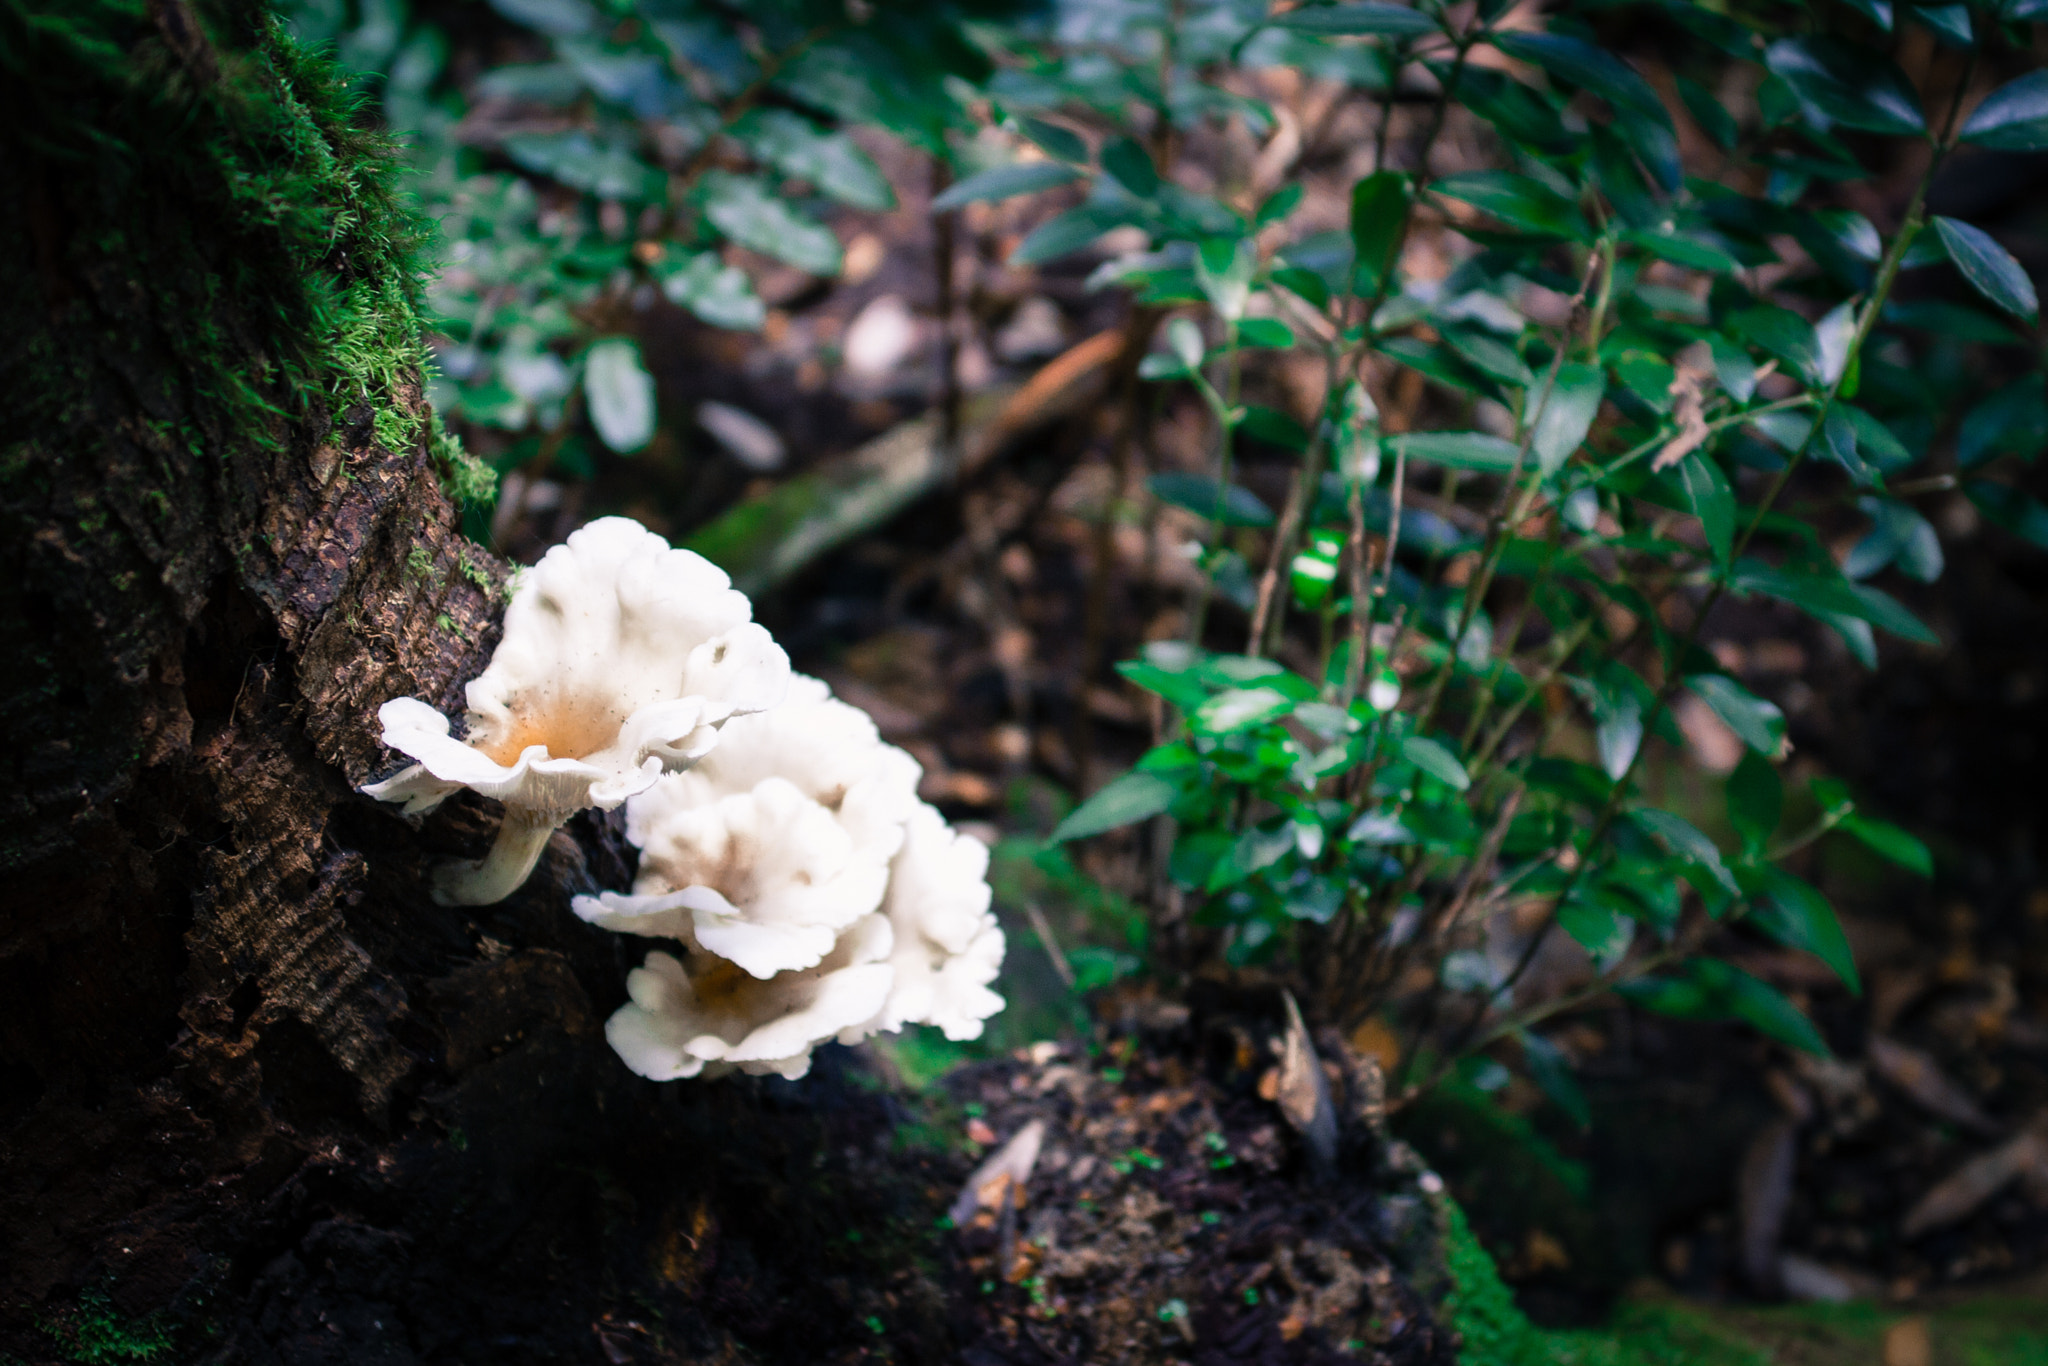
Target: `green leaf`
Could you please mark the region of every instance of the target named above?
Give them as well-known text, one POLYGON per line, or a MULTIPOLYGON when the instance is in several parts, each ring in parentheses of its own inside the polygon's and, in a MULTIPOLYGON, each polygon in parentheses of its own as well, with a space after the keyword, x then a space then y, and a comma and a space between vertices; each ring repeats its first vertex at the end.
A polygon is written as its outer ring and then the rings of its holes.
POLYGON ((1505 223, 1540 236, 1586 240, 1593 235, 1574 204, 1543 183, 1527 176, 1503 171, 1482 171, 1451 174, 1430 184, 1431 192, 1468 203, 1505 223))
POLYGON ((1305 452, 1310 444, 1310 434, 1302 425, 1289 415, 1272 408, 1256 404, 1247 404, 1237 429, 1242 434, 1296 452, 1305 452))
POLYGON ((1570 1062, 1561 1049, 1543 1037, 1525 1030, 1516 1032, 1523 1049, 1525 1064, 1534 1083, 1581 1131, 1590 1128, 1591 1118, 1588 1102, 1572 1071, 1570 1062))
POLYGON ((1050 842, 1057 843, 1091 836, 1164 813, 1178 794, 1175 786, 1156 774, 1135 771, 1126 773, 1111 781, 1064 818, 1051 833, 1050 842))
POLYGON ((1732 678, 1721 674, 1694 674, 1686 678, 1687 687, 1709 706, 1752 751, 1768 757, 1776 754, 1782 746, 1786 724, 1782 711, 1774 704, 1751 693, 1732 678))
MULTIPOLYGON (((1576 145, 1579 137, 1566 129, 1548 98, 1529 86, 1502 72, 1466 65, 1457 90, 1459 102, 1490 123, 1510 143, 1529 150, 1568 155, 1576 145)), ((1435 64, 1431 69, 1441 78, 1448 75, 1448 67, 1435 64)))
POLYGON ((748 331, 759 330, 765 319, 765 306, 742 269, 725 264, 714 252, 702 252, 663 261, 658 269, 663 294, 670 302, 687 309, 704 321, 718 327, 748 331))
POLYGON ((1276 863, 1296 846, 1291 825, 1282 824, 1277 827, 1253 826, 1239 834, 1227 854, 1213 866, 1204 888, 1211 892, 1221 891, 1276 863))
POLYGON ((585 399, 593 426, 608 447, 624 455, 643 449, 653 437, 656 427, 655 383, 642 365, 638 345, 628 338, 611 338, 595 342, 586 353, 584 368, 585 399))
POLYGON ((823 194, 853 207, 876 211, 894 209, 897 200, 885 176, 863 150, 844 132, 826 132, 795 112, 779 109, 755 109, 734 125, 733 134, 755 157, 787 175, 810 183, 823 194))
POLYGON ((1866 497, 1857 500, 1861 509, 1873 517, 1873 530, 1853 547, 1841 565, 1844 575, 1854 580, 1866 579, 1889 565, 1895 565, 1904 573, 1920 582, 1931 582, 1939 577, 1944 563, 1938 535, 1930 522, 1914 508, 1898 500, 1866 497))
POLYGON ((1686 507, 1700 519, 1705 537, 1716 562, 1725 565, 1731 555, 1737 512, 1736 500, 1730 483, 1718 464, 1700 449, 1688 453, 1664 474, 1675 485, 1686 507))
POLYGON ((1620 959, 1634 939, 1635 923, 1612 907, 1582 896, 1572 896, 1557 911, 1557 925, 1573 939, 1589 951, 1597 966, 1604 966, 1620 959))
POLYGON ((1591 712, 1595 725, 1596 746, 1602 770, 1610 779, 1618 781, 1631 768, 1640 747, 1651 696, 1641 680, 1623 665, 1609 659, 1598 667, 1588 679, 1566 678, 1591 712))
POLYGON ((1723 151, 1733 151, 1739 141, 1739 128, 1735 120, 1714 94, 1688 78, 1682 76, 1677 79, 1677 87, 1682 101, 1695 121, 1713 142, 1723 151))
POLYGON ((1888 59, 1828 37, 1784 38, 1768 46, 1764 58, 1766 66, 1793 88, 1800 98, 1833 122, 1868 131, 1907 135, 1925 132, 1926 124, 1917 97, 1909 80, 1888 59))
POLYGON ((1399 37, 1424 35, 1441 31, 1438 22, 1429 16, 1407 6, 1376 0, 1356 0, 1352 3, 1323 6, 1306 5, 1293 9, 1271 21, 1276 26, 1299 33, 1321 36, 1344 36, 1365 35, 1399 37))
POLYGON ((1019 126, 1025 137, 1052 156, 1065 161, 1084 164, 1089 160, 1089 151, 1086 143, 1079 135, 1064 127, 1041 119, 1026 116, 1019 119, 1019 126))
POLYGON ((1849 815, 1838 824, 1837 829, 1857 839, 1880 856, 1925 878, 1933 878, 1933 863, 1931 853, 1923 842, 1901 827, 1857 812, 1849 815))
POLYGON ((1824 620, 1831 614, 1861 620, 1908 640, 1933 646, 1941 642, 1937 636, 1892 597, 1866 585, 1855 584, 1839 575, 1778 568, 1747 557, 1735 563, 1729 582, 1737 591, 1762 593, 1794 605, 1824 620))
POLYGON ((1041 191, 1076 180, 1082 174, 1071 166, 1051 161, 1015 163, 989 168, 956 183, 932 200, 933 212, 953 210, 975 202, 993 202, 1041 191))
POLYGON ((1409 210, 1410 183, 1406 174, 1382 170, 1357 181, 1352 190, 1349 221, 1356 280, 1359 290, 1368 295, 1382 288, 1387 272, 1392 271, 1409 210))
POLYGON ((1961 140, 2001 150, 2028 151, 2048 149, 2048 71, 2034 71, 1997 88, 1980 103, 1960 131, 1961 140))
POLYGON ((1727 325, 1738 335, 1790 366, 1800 378, 1811 384, 1818 383, 1822 364, 1820 343, 1811 322, 1787 309, 1765 305, 1741 310, 1728 316, 1727 325))
POLYGON ((1966 483, 1964 492, 1988 520, 2040 548, 2048 549, 2048 508, 2038 500, 2008 485, 1978 478, 1966 483))
POLYGON ((1458 791, 1466 791, 1470 786, 1470 779, 1465 768, 1452 751, 1439 741, 1424 736, 1410 736, 1402 742, 1402 756, 1420 770, 1431 775, 1458 791))
POLYGON ((1623 241, 1659 258, 1687 268, 1718 274, 1732 274, 1742 268, 1742 263, 1723 248, 1699 236, 1668 229, 1660 230, 1625 231, 1622 235, 1623 241))
POLYGON ((2039 371, 2003 386, 1965 415, 1956 439, 1957 463, 1963 470, 1974 470, 2004 453, 2016 453, 2031 461, 2048 442, 2048 385, 2039 371))
POLYGON ((515 162, 530 171, 550 177, 567 186, 602 198, 633 202, 659 200, 667 191, 667 177, 658 169, 639 160, 629 148, 613 142, 599 143, 582 131, 564 133, 511 135, 503 143, 506 154, 515 162))
POLYGON ((1272 272, 1272 282, 1294 292, 1319 310, 1326 307, 1331 297, 1328 284, 1315 272, 1300 267, 1283 267, 1272 272))
POLYGON ((1851 405, 1838 403, 1835 409, 1846 418, 1854 432, 1858 448, 1864 457, 1887 474, 1912 463, 1913 456, 1886 424, 1865 410, 1851 405))
POLYGON ((1009 262, 1021 266, 1042 264, 1067 255, 1089 245, 1113 229, 1131 221, 1131 214, 1091 203, 1081 205, 1052 218, 1032 231, 1011 254, 1009 262))
POLYGON ((1719 959, 1698 959, 1687 965, 1683 977, 1647 977, 1616 985, 1616 993, 1648 1010, 1680 1018, 1741 1020, 1772 1039, 1821 1057, 1831 1056, 1825 1041, 1805 1014, 1771 986, 1719 959))
POLYGON ((1161 182, 1151 155, 1131 137, 1119 137, 1103 146, 1100 159, 1104 171, 1138 199, 1150 199, 1160 191, 1161 182))
POLYGON ((1261 203, 1253 218, 1253 228, 1258 229, 1283 221, 1294 212, 1302 200, 1305 190, 1301 182, 1294 181, 1282 186, 1261 203))
POLYGON ((1385 339, 1378 347, 1382 353, 1397 363, 1415 370, 1440 384, 1474 395, 1494 397, 1494 386, 1447 347, 1409 336, 1397 336, 1385 339))
POLYGON ((1965 49, 1974 46, 1975 38, 1967 5, 1951 4, 1938 6, 1915 6, 1912 11, 1915 18, 1935 33, 1938 38, 1948 46, 1965 49))
MULTIPOLYGON (((1885 305, 1882 317, 1890 324, 1940 333, 1956 340, 2002 346, 2024 346, 2030 344, 2011 325, 1977 309, 1944 300, 1893 301, 1885 305)), ((1946 252, 1940 250, 1936 241, 1938 259, 1946 259, 1946 252)))
POLYGON ((1783 783, 1775 767, 1764 755, 1753 749, 1745 749, 1742 758, 1728 778, 1726 798, 1730 821, 1742 838, 1746 850, 1755 853, 1763 849, 1780 824, 1783 808, 1783 783))
POLYGON ((1728 892, 1733 893, 1740 889, 1712 840, 1688 821, 1674 813, 1647 807, 1630 811, 1630 819, 1639 827, 1660 839, 1674 855, 1701 868, 1728 892))
POLYGON ((1155 693, 1180 710, 1190 711, 1209 696, 1209 689, 1198 677, 1183 669, 1172 668, 1148 660, 1119 662, 1117 672, 1140 688, 1155 693))
POLYGON ((1237 326, 1237 340, 1242 347, 1283 350, 1291 348, 1295 342, 1295 334, 1285 323, 1276 318, 1244 318, 1237 326))
POLYGON ((1453 468, 1489 472, 1507 472, 1516 466, 1519 449, 1515 443, 1489 434, 1474 432, 1440 433, 1401 433, 1387 439, 1405 448, 1410 459, 1427 461, 1453 468))
POLYGON ((1531 445, 1543 476, 1547 479, 1555 475, 1584 442, 1597 415, 1605 392, 1605 376, 1599 365, 1570 363, 1559 366, 1554 384, 1535 421, 1531 445))
POLYGON ((1236 485, 1220 485, 1213 477, 1188 473, 1166 473, 1150 476, 1146 481, 1147 489, 1160 500, 1185 509, 1205 519, 1233 526, 1270 527, 1276 522, 1275 514, 1253 492, 1236 485))
POLYGON ((1830 411, 1823 426, 1820 440, 1813 448, 1814 452, 1841 466, 1859 486, 1870 487, 1874 481, 1874 475, 1859 454, 1855 430, 1840 409, 1830 411))
POLYGON ((1197 733, 1213 735, 1230 734, 1286 716, 1296 706, 1296 700, 1272 686, 1230 689, 1216 694, 1196 708, 1189 721, 1197 733))
POLYGON ((1640 75, 1614 55, 1579 39, 1552 33, 1503 32, 1492 36, 1494 44, 1511 55, 1541 67, 1554 77, 1599 95, 1620 111, 1651 119, 1670 119, 1653 88, 1640 75))
POLYGON ((1414 831, 1404 824, 1399 815, 1389 811, 1368 811, 1360 816, 1347 830, 1346 837, 1350 841, 1371 845, 1394 845, 1414 842, 1417 837, 1414 831))
POLYGON ((740 245, 822 277, 836 276, 841 264, 841 247, 833 232, 767 190, 756 179, 714 169, 705 173, 700 182, 704 214, 723 235, 740 245))
POLYGON ((1737 404, 1747 404, 1754 394, 1757 381, 1757 366, 1744 350, 1720 334, 1712 334, 1708 340, 1718 383, 1737 404))
POLYGON ((570 37, 586 33, 598 25, 600 18, 598 11, 585 0, 491 0, 491 7, 514 22, 552 37, 570 37))
POLYGON ((1804 881, 1781 869, 1767 866, 1753 870, 1753 904, 1749 919, 1773 939, 1788 946, 1810 952, 1829 965, 1854 994, 1861 994, 1860 981, 1851 950, 1836 913, 1825 897, 1804 881))
POLYGON ((1986 232, 1952 218, 1935 216, 1932 221, 1939 240, 1965 279, 1987 299, 2007 311, 2032 323, 2037 317, 2039 305, 2035 287, 2023 267, 1986 232))
POLYGON ((1773 1039, 1817 1056, 1830 1056, 1830 1050, 1809 1016, 1773 987, 1741 970, 1714 960, 1705 960, 1695 966, 1695 970, 1708 969, 1706 975, 1725 1003, 1728 1014, 1773 1039), (1713 967, 1723 968, 1724 972, 1712 972, 1713 967))
POLYGON ((1135 955, 1095 945, 1081 945, 1067 950, 1066 957, 1074 973, 1073 991, 1084 994, 1100 988, 1138 971, 1143 967, 1143 961, 1135 955))
POLYGON ((1464 327, 1448 327, 1441 332, 1445 343, 1475 369, 1502 383, 1525 388, 1533 387, 1536 379, 1528 366, 1511 346, 1488 331, 1464 327))

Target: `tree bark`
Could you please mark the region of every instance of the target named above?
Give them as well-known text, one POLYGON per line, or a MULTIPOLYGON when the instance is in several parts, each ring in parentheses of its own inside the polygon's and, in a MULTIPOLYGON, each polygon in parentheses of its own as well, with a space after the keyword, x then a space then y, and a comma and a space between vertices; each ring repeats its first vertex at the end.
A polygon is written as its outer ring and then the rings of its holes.
POLYGON ((844 1087, 663 1089, 629 1076, 602 1044, 600 1020, 623 996, 625 950, 567 914, 567 895, 629 882, 615 826, 585 815, 557 834, 528 887, 495 908, 441 909, 426 894, 432 863, 488 847, 497 811, 464 799, 410 824, 354 790, 397 765, 377 741, 376 708, 402 694, 459 714, 462 684, 490 658, 506 566, 462 538, 420 378, 411 239, 388 152, 357 125, 339 76, 283 39, 256 0, 0 0, 0 327, 0 949, 0 1359, 296 1361, 679 1359, 634 1313, 713 1350, 744 1337, 762 1354, 797 1359, 862 1327, 873 1293, 855 1280, 790 1298, 791 1285, 837 1267, 820 1230, 874 1195, 852 1181, 822 1192, 846 1143, 887 1140, 880 1101, 847 1100, 844 1087))

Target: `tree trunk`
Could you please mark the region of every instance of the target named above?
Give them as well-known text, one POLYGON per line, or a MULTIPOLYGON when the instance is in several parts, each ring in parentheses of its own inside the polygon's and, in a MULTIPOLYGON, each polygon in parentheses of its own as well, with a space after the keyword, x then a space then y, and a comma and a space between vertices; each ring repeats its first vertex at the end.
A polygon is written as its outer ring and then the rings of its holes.
POLYGON ((395 195, 389 152, 359 126, 339 75, 280 36, 256 0, 0 0, 0 389, 0 1005, 0 1360, 445 1361, 679 1360, 677 1342, 816 1361, 877 1310, 836 1233, 882 1211, 842 1154, 887 1140, 883 1103, 834 1084, 658 1088, 628 1075, 602 1044, 601 1019, 623 996, 624 950, 566 913, 568 893, 628 884, 616 827, 586 815, 558 834, 528 887, 495 908, 441 909, 425 893, 432 863, 487 847, 497 811, 464 799, 411 826, 354 789, 397 765, 377 741, 376 708, 394 695, 420 696, 453 715, 494 643, 505 566, 463 538, 442 482, 463 472, 422 401, 413 225, 395 195))

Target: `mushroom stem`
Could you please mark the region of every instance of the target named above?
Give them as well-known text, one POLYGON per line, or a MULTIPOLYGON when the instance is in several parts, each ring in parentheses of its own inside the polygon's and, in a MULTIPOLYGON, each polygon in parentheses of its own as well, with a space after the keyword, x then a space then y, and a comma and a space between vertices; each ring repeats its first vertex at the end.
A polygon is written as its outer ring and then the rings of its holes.
POLYGON ((509 805, 492 849, 482 860, 447 861, 434 870, 432 893, 435 902, 445 905, 488 905, 502 900, 526 882, 553 832, 565 817, 563 813, 509 805))

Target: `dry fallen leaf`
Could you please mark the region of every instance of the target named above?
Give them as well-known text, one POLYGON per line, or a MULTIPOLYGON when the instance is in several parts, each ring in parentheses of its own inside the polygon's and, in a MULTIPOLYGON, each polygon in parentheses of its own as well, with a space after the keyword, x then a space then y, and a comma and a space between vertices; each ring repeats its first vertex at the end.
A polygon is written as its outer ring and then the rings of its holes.
POLYGON ((1301 1134, 1316 1169, 1327 1173, 1334 1167, 1338 1136, 1336 1118, 1326 1078, 1293 994, 1283 993, 1288 1022, 1275 1097, 1285 1119, 1301 1134))
POLYGON ((1965 1218, 2013 1180, 2048 1168, 2048 1114, 2041 1115, 2017 1136, 1967 1162, 1927 1192, 1906 1215, 1900 1230, 1907 1240, 1965 1218))
POLYGON ((1798 1120, 1786 1116, 1768 1122, 1752 1141, 1741 1163, 1738 1180, 1738 1211, 1740 1222, 1740 1257, 1743 1270, 1752 1285, 1763 1290, 1774 1290, 1778 1263, 1778 1246, 1793 1192, 1797 1157, 1798 1120))
POLYGON ((1674 401, 1673 416, 1680 429, 1658 451, 1651 464, 1652 472, 1661 471, 1677 463, 1704 443, 1711 434, 1704 417, 1703 383, 1710 377, 1709 372, 1680 363, 1667 390, 1674 401))
POLYGON ((965 1227, 978 1209, 1022 1205, 1024 1190, 1037 1161, 1046 1130, 1044 1120, 1034 1118, 971 1174, 948 1212, 955 1226, 965 1227))
POLYGON ((1878 1074, 1931 1114, 1981 1133, 1995 1133, 2001 1127, 1980 1108, 1975 1099, 1941 1069, 1930 1055, 1879 1034, 1870 1035, 1867 1049, 1871 1064, 1878 1074))

